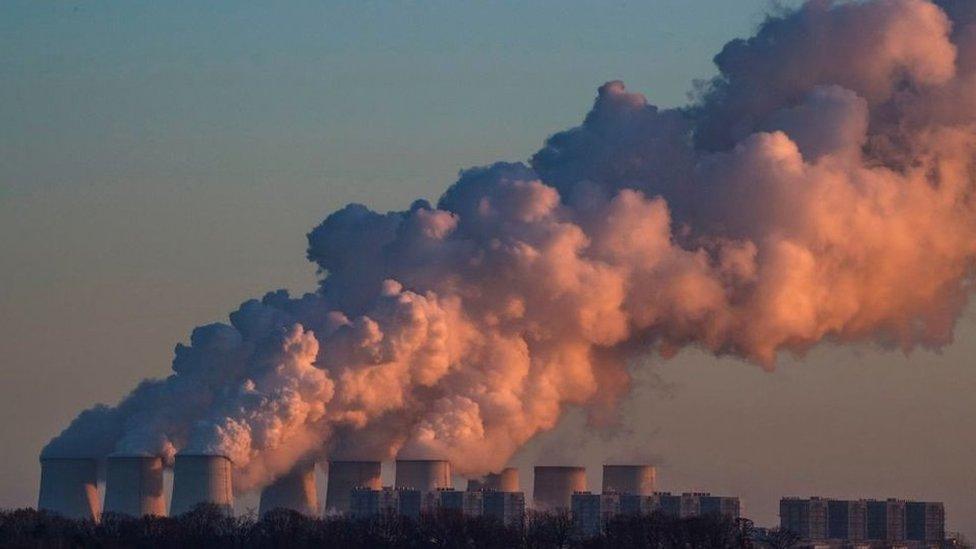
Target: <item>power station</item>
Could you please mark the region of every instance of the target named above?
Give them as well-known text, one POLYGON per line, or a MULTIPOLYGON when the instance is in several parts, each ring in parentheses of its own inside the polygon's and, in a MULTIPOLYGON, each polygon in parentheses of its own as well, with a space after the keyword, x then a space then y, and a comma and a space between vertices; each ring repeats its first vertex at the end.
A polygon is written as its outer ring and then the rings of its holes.
POLYGON ((171 515, 178 515, 189 511, 201 504, 214 504, 229 513, 233 510, 232 461, 224 455, 178 454, 175 459, 171 511, 171 515))
POLYGON ((139 517, 146 515, 166 516, 166 505, 164 491, 162 458, 154 456, 114 456, 108 456, 106 464, 105 512, 129 515, 139 517))
POLYGON ((451 463, 445 460, 407 460, 397 459, 396 464, 395 487, 415 489, 421 492, 433 492, 445 488, 451 488, 453 484, 451 463))
POLYGON ((644 465, 603 465, 603 472, 602 489, 603 493, 611 493, 641 495, 650 495, 654 493, 655 487, 656 472, 654 466, 644 465))
POLYGON ((330 513, 350 513, 350 495, 355 488, 367 488, 375 491, 382 487, 381 476, 381 461, 330 461, 328 468, 328 477, 325 512, 330 513))
MULTIPOLYGON (((474 517, 494 517, 510 525, 525 524, 526 495, 520 491, 519 470, 511 467, 468 480, 466 491, 455 490, 452 464, 445 460, 395 460, 395 486, 382 486, 382 464, 378 461, 330 461, 325 509, 319 512, 314 460, 304 460, 261 490, 259 512, 262 516, 275 509, 289 509, 309 516, 336 515, 359 517, 394 514, 417 518, 423 513, 448 512, 474 517)), ((645 464, 604 464, 601 494, 587 492, 586 468, 578 466, 534 466, 533 507, 542 512, 569 512, 576 530, 585 535, 599 534, 615 516, 658 514, 682 519, 701 516, 722 516, 734 520, 740 517, 739 498, 698 492, 674 494, 656 491, 656 468, 645 464)), ((839 500, 816 498, 784 498, 780 505, 781 527, 818 546, 840 547, 852 543, 898 543, 911 548, 934 548, 945 539, 945 509, 943 503, 899 500, 839 500)), ((165 516, 164 462, 159 456, 133 455, 109 455, 104 461, 105 488, 104 513, 134 516, 165 516)), ((38 508, 70 518, 99 521, 102 515, 99 492, 100 459, 84 457, 44 457, 41 462, 38 508)), ((212 504, 229 514, 233 512, 233 463, 224 455, 180 453, 175 456, 170 516, 183 514, 202 504, 212 504)))
POLYGON ((534 471, 534 481, 533 504, 537 510, 547 511, 570 510, 572 495, 577 492, 584 492, 587 488, 585 467, 575 466, 535 466, 534 471))
POLYGON ((80 519, 99 520, 101 512, 98 490, 98 460, 87 458, 41 458, 41 475, 38 504, 38 509, 54 512, 69 518, 80 519))
POLYGON ((281 508, 295 511, 308 516, 316 516, 319 510, 318 503, 314 461, 304 460, 296 464, 290 472, 276 480, 262 490, 259 505, 259 515, 263 516, 271 510, 281 508))

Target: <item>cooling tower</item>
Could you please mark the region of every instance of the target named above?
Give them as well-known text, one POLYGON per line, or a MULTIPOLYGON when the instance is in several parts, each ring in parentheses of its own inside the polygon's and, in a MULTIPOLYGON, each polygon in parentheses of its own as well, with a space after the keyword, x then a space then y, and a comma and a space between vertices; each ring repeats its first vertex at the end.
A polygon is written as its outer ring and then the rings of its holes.
POLYGON ((509 467, 504 469, 499 473, 490 473, 484 478, 483 487, 485 490, 489 490, 503 492, 518 492, 520 488, 518 469, 509 467))
POLYGON ((100 516, 100 502, 97 484, 97 460, 89 458, 42 458, 41 463, 41 476, 38 505, 38 509, 50 511, 74 519, 83 519, 98 520, 100 516))
POLYGON ((265 487, 261 493, 259 508, 259 514, 263 515, 271 510, 281 508, 293 510, 309 516, 315 516, 318 512, 318 504, 316 486, 314 461, 301 461, 287 474, 275 480, 272 484, 265 487))
POLYGON ((574 492, 581 492, 586 490, 586 476, 584 467, 562 466, 535 466, 534 471, 534 489, 533 502, 536 509, 542 511, 569 510, 571 503, 571 499, 574 492))
POLYGON ((442 460, 398 460, 396 461, 395 484, 396 488, 412 488, 424 492, 432 492, 442 488, 449 488, 453 487, 451 466, 450 462, 442 460))
POLYGON ((201 503, 213 503, 223 508, 231 514, 233 505, 232 482, 232 463, 229 458, 220 455, 178 454, 175 459, 171 515, 175 516, 191 510, 201 503))
POLYGON ((655 487, 655 468, 648 465, 603 465, 603 480, 602 489, 603 493, 611 493, 641 495, 652 495, 655 487))
POLYGON ((377 461, 331 461, 329 465, 326 501, 326 512, 337 512, 348 513, 350 509, 350 495, 352 490, 358 487, 365 487, 375 490, 382 489, 381 476, 381 463, 377 461))
POLYGON ((163 466, 161 458, 153 456, 111 456, 107 458, 105 506, 103 511, 140 517, 146 515, 166 516, 165 498, 163 490, 163 466))

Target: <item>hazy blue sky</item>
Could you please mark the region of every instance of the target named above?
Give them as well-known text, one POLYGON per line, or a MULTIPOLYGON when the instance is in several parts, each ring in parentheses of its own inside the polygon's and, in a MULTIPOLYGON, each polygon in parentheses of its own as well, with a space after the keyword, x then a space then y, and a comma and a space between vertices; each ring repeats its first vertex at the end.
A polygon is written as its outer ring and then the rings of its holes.
MULTIPOLYGON (((185 340, 193 326, 222 319, 242 301, 280 286, 299 292, 312 289, 316 273, 304 259, 304 234, 328 213, 352 200, 380 209, 405 207, 416 197, 436 198, 462 167, 531 156, 547 135, 580 122, 601 82, 619 78, 660 106, 682 104, 693 80, 714 74, 710 59, 727 39, 750 34, 772 5, 764 0, 675 0, 647 2, 425 3, 295 3, 275 8, 244 2, 3 2, 0 6, 0 366, 1 507, 36 504, 38 450, 82 408, 97 402, 115 402, 142 377, 166 375, 175 342, 185 340)), ((961 322, 956 343, 941 354, 921 353, 908 357, 872 348, 818 349, 803 359, 786 359, 774 375, 738 362, 687 352, 669 363, 651 359, 625 408, 624 430, 600 437, 584 430, 578 414, 528 447, 517 461, 527 467, 537 453, 558 446, 578 448, 594 474, 603 458, 652 454, 658 462, 661 488, 741 494, 746 513, 763 524, 774 524, 780 495, 893 496, 945 500, 954 529, 976 525, 976 447, 972 424, 976 376, 972 367, 976 326, 971 311, 961 322)))

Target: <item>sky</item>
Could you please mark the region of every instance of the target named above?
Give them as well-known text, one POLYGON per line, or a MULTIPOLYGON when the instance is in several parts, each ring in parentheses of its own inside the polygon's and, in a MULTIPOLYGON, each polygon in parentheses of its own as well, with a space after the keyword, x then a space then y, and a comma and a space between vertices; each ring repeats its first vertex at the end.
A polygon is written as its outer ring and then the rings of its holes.
MULTIPOLYGON (((249 2, 102 2, 4 2, 0 7, 0 363, 0 508, 36 504, 39 449, 80 410, 97 402, 115 403, 142 378, 167 375, 175 343, 187 340, 191 327, 225 319, 240 302, 279 287, 298 293, 314 289, 317 273, 304 258, 305 234, 330 212, 352 201, 380 210, 404 208, 417 197, 437 198, 463 168, 504 160, 524 160, 552 133, 580 123, 601 83, 618 78, 659 106, 682 105, 695 81, 715 74, 711 59, 728 39, 750 35, 774 5, 764 0, 653 1, 649 2, 416 3, 295 3, 278 10, 249 2)), ((775 524, 780 496, 901 497, 946 501, 950 526, 976 536, 976 445, 971 424, 976 392, 974 312, 968 310, 958 325, 955 343, 939 352, 921 351, 908 356, 867 345, 841 348, 823 344, 804 357, 785 357, 772 374, 740 361, 688 350, 669 360, 650 358, 635 369, 636 387, 623 406, 620 426, 600 433, 586 428, 583 413, 570 413, 557 429, 531 442, 515 459, 528 486, 530 465, 540 456, 563 451, 589 467, 591 487, 598 487, 601 462, 643 456, 658 464, 660 489, 740 495, 746 515, 765 525, 775 524)))

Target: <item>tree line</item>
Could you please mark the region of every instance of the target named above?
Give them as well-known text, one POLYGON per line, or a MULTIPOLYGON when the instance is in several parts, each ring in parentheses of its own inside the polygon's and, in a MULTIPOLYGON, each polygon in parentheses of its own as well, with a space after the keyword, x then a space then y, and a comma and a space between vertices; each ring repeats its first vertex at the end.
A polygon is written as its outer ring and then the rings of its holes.
POLYGON ((611 520, 599 535, 582 536, 567 513, 529 513, 523 525, 506 525, 493 517, 469 517, 447 510, 414 519, 393 515, 359 519, 339 517, 314 518, 286 510, 275 510, 259 518, 252 513, 236 517, 227 515, 218 507, 203 505, 191 512, 175 517, 135 517, 105 514, 100 522, 68 519, 51 513, 29 509, 0 511, 0 547, 21 548, 110 548, 135 547, 278 548, 325 547, 348 548, 457 548, 596 549, 600 548, 705 549, 787 549, 796 545, 797 537, 781 532, 766 532, 753 528, 751 522, 715 516, 680 518, 659 514, 636 516, 619 516, 611 520))

